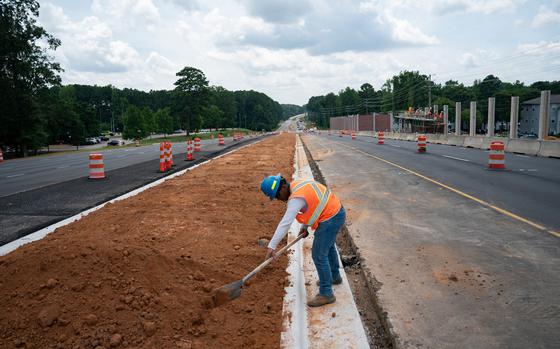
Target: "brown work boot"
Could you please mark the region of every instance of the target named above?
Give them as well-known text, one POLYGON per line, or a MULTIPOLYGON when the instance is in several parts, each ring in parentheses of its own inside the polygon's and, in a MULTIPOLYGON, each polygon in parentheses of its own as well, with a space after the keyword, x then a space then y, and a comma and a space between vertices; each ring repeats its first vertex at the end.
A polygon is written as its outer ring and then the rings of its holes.
POLYGON ((330 297, 317 294, 313 299, 307 302, 307 305, 311 307, 317 307, 332 303, 333 303, 337 300, 336 299, 334 295, 330 296, 330 297))
MULTIPOLYGON (((342 284, 343 281, 341 277, 335 279, 333 279, 332 284, 333 285, 338 285, 342 284)), ((320 286, 320 282, 318 279, 316 282, 317 287, 318 286, 320 286)))

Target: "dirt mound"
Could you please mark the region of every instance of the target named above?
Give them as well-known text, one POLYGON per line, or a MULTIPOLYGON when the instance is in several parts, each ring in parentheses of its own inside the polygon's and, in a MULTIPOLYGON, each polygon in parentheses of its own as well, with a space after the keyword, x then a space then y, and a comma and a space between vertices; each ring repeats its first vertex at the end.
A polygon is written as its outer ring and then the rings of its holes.
POLYGON ((289 177, 293 170, 294 135, 284 134, 243 149, 205 165, 127 200, 109 205, 77 222, 59 229, 42 240, 25 246, 0 259, 0 348, 237 348, 241 347, 262 348, 279 347, 282 319, 281 315, 286 263, 285 257, 256 276, 243 291, 239 299, 217 308, 206 309, 203 304, 213 289, 239 279, 264 260, 265 249, 257 243, 259 238, 271 236, 285 206, 278 202, 270 202, 259 190, 260 181, 267 175, 280 172, 289 177))

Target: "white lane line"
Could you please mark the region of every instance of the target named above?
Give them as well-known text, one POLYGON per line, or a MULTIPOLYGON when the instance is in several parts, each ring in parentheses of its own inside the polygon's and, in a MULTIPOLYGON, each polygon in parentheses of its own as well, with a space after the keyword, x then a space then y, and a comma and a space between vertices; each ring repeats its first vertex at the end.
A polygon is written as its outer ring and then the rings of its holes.
POLYGON ((70 167, 70 165, 62 165, 64 166, 57 167, 57 169, 61 169, 70 167))
POLYGON ((389 144, 390 146, 398 148, 401 148, 401 146, 389 144))
POLYGON ((20 173, 22 174, 17 174, 6 176, 6 178, 10 178, 17 177, 25 175, 24 173, 20 173))
POLYGON ((117 158, 123 158, 129 156, 126 154, 122 155, 117 156, 117 158))
POLYGON ((444 157, 453 159, 466 162, 470 162, 470 160, 465 159, 451 156, 445 155, 440 155, 444 157))
POLYGON ((514 155, 520 157, 527 158, 530 156, 524 155, 514 154, 514 155))
POLYGON ((539 170, 537 169, 518 169, 518 171, 523 172, 525 171, 530 172, 536 172, 539 170))

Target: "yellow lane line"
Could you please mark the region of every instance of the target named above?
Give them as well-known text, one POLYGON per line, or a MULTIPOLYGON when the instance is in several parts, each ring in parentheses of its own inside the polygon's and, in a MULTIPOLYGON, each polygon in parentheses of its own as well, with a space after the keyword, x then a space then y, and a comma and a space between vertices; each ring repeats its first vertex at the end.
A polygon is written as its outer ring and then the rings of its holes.
POLYGON ((363 151, 354 147, 348 146, 339 142, 333 141, 333 142, 361 153, 365 155, 386 163, 403 170, 451 191, 476 202, 482 205, 490 208, 498 212, 529 225, 540 230, 550 233, 552 235, 560 238, 560 232, 556 232, 548 229, 542 225, 538 224, 518 215, 489 203, 485 201, 463 192, 419 173, 387 160, 363 151))

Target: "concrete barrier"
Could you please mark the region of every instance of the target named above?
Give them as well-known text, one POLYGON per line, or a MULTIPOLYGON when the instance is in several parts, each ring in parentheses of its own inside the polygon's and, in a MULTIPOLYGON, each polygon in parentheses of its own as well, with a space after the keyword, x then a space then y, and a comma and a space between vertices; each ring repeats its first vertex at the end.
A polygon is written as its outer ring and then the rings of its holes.
POLYGON ((511 139, 510 139, 506 146, 506 152, 519 153, 529 155, 538 155, 541 147, 541 142, 536 140, 511 139))
POLYGON ((464 142, 463 147, 468 147, 480 149, 485 149, 484 146, 484 138, 486 137, 480 136, 465 136, 464 138, 464 142))
POLYGON ((560 158, 560 141, 542 141, 538 153, 539 156, 560 158))
POLYGON ((464 136, 448 135, 447 138, 447 142, 446 144, 450 145, 459 146, 463 146, 465 138, 464 136))

